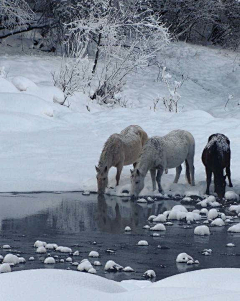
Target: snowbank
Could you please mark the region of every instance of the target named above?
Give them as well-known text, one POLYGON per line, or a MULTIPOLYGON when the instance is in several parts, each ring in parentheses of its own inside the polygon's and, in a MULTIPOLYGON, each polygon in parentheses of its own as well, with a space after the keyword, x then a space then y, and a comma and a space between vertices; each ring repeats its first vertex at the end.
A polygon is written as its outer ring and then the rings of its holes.
POLYGON ((31 270, 11 273, 1 274, 0 296, 3 301, 14 301, 16 300, 29 301, 33 300, 38 301, 46 300, 75 301, 80 295, 82 300, 91 301, 95 300, 102 301, 108 300, 113 301, 131 300, 134 301, 159 301, 159 297, 163 301, 178 301, 182 300, 193 301, 197 300, 212 301, 224 301, 228 300, 235 301, 239 300, 240 289, 239 287, 240 269, 212 269, 195 271, 181 274, 164 279, 155 283, 148 281, 138 281, 130 280, 119 283, 94 275, 81 273, 72 271, 56 270, 31 270))

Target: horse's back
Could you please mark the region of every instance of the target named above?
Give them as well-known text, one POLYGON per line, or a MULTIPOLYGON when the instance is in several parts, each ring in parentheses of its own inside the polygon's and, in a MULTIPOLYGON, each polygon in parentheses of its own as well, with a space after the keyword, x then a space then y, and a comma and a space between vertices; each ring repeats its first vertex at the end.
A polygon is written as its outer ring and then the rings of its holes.
POLYGON ((148 135, 147 134, 140 126, 136 125, 131 125, 122 130, 120 134, 124 136, 122 137, 129 137, 131 139, 136 139, 135 135, 136 136, 139 136, 142 142, 142 145, 144 145, 148 139, 148 135))
POLYGON ((124 165, 128 165, 134 163, 138 158, 141 152, 143 144, 145 143, 144 139, 147 140, 147 135, 140 126, 135 125, 131 125, 126 128, 120 133, 123 144, 124 154, 125 158, 124 165))
POLYGON ((223 134, 222 134, 216 133, 218 134, 213 134, 208 138, 208 142, 203 151, 202 156, 202 161, 205 166, 208 166, 214 168, 217 166, 222 166, 223 168, 230 165, 231 150, 230 149, 230 141, 228 137, 223 134))

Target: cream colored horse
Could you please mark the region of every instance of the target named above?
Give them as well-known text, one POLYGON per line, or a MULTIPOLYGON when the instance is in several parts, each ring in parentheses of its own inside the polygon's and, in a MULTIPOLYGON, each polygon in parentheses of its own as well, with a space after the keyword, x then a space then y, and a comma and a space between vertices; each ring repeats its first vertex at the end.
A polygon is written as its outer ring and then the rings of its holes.
POLYGON ((98 193, 103 194, 108 184, 108 172, 112 166, 117 168, 116 181, 116 185, 119 185, 120 176, 122 171, 123 166, 136 163, 137 160, 142 150, 143 145, 145 144, 148 138, 147 133, 139 126, 135 125, 131 125, 126 128, 119 134, 112 134, 108 139, 105 144, 99 160, 98 167, 96 167, 97 175, 98 193))

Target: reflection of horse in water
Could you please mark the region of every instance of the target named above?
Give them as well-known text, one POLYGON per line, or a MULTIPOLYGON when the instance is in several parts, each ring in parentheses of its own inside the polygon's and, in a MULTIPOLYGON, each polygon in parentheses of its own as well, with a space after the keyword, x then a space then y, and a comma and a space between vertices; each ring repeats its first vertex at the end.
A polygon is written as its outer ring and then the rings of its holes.
POLYGON ((118 233, 123 233, 126 226, 130 226, 132 230, 136 229, 139 223, 139 209, 136 203, 130 202, 124 203, 120 198, 100 195, 98 197, 98 203, 97 220, 99 229, 103 232, 118 233))
POLYGON ((130 201, 124 202, 121 198, 117 197, 113 197, 105 195, 99 195, 98 198, 97 223, 100 231, 104 232, 115 233, 123 233, 126 226, 130 226, 133 232, 137 232, 137 228, 143 226, 147 220, 150 215, 154 214, 156 215, 166 210, 170 210, 172 206, 176 205, 176 202, 171 202, 170 200, 154 203, 150 205, 144 205, 143 207, 135 202, 130 201))

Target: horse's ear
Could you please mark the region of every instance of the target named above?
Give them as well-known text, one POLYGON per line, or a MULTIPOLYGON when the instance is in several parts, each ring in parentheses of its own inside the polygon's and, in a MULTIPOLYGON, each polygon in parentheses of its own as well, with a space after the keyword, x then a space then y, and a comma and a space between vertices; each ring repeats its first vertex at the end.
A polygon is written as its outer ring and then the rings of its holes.
POLYGON ((139 177, 140 174, 139 169, 137 169, 136 172, 139 177))
POLYGON ((100 170, 96 165, 95 167, 96 171, 99 172, 100 172, 100 170))
POLYGON ((104 170, 104 172, 107 172, 107 165, 104 170))
POLYGON ((134 170, 130 169, 131 174, 133 174, 134 170))

